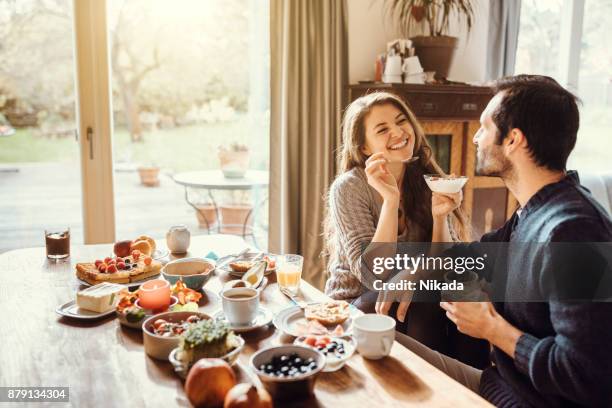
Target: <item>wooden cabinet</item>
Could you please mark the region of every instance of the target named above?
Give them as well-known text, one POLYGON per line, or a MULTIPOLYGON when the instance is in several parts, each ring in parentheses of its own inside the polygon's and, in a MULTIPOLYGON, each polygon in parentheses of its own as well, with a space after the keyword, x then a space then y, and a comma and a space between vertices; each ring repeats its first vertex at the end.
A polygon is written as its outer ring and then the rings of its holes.
POLYGON ((359 84, 349 86, 349 102, 367 93, 378 91, 388 91, 399 95, 407 102, 419 120, 432 147, 437 161, 445 172, 466 175, 469 179, 464 190, 464 209, 471 219, 474 238, 478 238, 484 233, 501 226, 517 207, 517 202, 505 187, 501 179, 494 177, 475 176, 476 150, 472 140, 480 125, 479 121, 480 115, 493 95, 488 87, 480 87, 464 85, 427 85, 405 84, 359 84))

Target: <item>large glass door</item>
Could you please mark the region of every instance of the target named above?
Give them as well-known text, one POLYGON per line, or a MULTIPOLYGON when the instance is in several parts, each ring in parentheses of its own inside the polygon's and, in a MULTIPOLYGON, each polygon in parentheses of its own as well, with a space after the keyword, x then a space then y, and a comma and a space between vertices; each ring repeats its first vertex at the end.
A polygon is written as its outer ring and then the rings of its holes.
POLYGON ((75 73, 72 0, 35 1, 30 0, 0 2, 0 253, 12 249, 45 245, 44 231, 70 228, 72 242, 83 242, 83 234, 79 145, 76 140, 75 89, 74 83, 75 73))
POLYGON ((111 56, 114 124, 113 147, 116 228, 116 239, 132 239, 143 234, 162 239, 171 225, 185 224, 194 235, 220 232, 242 235, 263 249, 267 244, 267 193, 269 137, 269 75, 268 6, 266 0, 189 0, 178 2, 163 0, 108 0, 108 20, 111 56))

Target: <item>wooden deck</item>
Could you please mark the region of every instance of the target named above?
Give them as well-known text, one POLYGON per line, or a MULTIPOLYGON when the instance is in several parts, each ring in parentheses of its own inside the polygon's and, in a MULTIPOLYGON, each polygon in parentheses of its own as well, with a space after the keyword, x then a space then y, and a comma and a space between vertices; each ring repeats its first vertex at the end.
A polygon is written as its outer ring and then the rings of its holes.
MULTIPOLYGON (((44 230, 70 226, 72 243, 83 243, 82 229, 81 194, 79 164, 75 163, 44 163, 9 165, 0 164, 0 253, 13 249, 36 246, 44 246, 44 230)), ((198 227, 194 211, 184 200, 183 188, 175 184, 167 174, 162 175, 160 187, 148 188, 140 185, 138 172, 115 172, 115 181, 116 235, 117 239, 130 239, 142 234, 150 235, 156 238, 163 238, 169 226, 176 224, 185 224, 194 235, 207 234, 206 230, 198 227)), ((267 236, 262 230, 257 233, 257 245, 264 250, 267 245, 267 236)))

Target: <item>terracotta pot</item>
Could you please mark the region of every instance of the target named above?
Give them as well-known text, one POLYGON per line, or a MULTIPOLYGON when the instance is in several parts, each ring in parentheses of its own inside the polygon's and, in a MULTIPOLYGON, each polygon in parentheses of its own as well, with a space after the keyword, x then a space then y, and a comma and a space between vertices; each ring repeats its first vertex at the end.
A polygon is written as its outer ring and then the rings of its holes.
POLYGON ((252 209, 252 206, 248 204, 227 204, 220 206, 221 220, 221 226, 220 231, 221 233, 241 235, 243 234, 245 221, 247 222, 246 232, 252 231, 253 225, 254 214, 251 213, 252 209))
POLYGON ((140 176, 141 184, 148 187, 155 187, 159 186, 160 182, 159 177, 159 171, 160 171, 159 167, 139 167, 138 170, 140 176))
POLYGON ((219 154, 220 167, 225 177, 230 178, 243 178, 249 166, 250 156, 249 151, 220 151, 219 154))
POLYGON ((209 229, 216 228, 218 221, 217 217, 217 213, 214 205, 210 204, 200 204, 196 205, 197 209, 196 214, 198 221, 199 227, 202 228, 209 229))
POLYGON ((416 36, 411 39, 417 55, 424 71, 436 71, 435 77, 439 79, 448 77, 448 73, 458 44, 458 38, 449 36, 416 36))

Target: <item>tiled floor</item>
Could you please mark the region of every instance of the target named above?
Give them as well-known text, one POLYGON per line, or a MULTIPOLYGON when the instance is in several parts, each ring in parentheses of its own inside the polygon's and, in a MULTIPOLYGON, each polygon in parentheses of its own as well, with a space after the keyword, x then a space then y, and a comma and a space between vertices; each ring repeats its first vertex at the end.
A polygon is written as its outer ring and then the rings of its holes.
MULTIPOLYGON (((58 228, 70 226, 72 243, 82 243, 81 189, 78 163, 37 163, 14 166, 0 165, 0 253, 12 249, 44 245, 44 228, 58 228)), ((162 174, 160 187, 148 188, 140 185, 138 174, 133 172, 116 172, 114 176, 115 181, 116 239, 130 239, 142 234, 150 235, 156 238, 163 238, 169 226, 177 224, 186 224, 193 235, 206 234, 206 230, 199 228, 193 209, 185 202, 183 188, 175 184, 169 175, 162 174)), ((257 237, 257 245, 265 249, 267 237, 265 231, 259 230, 257 237)))

